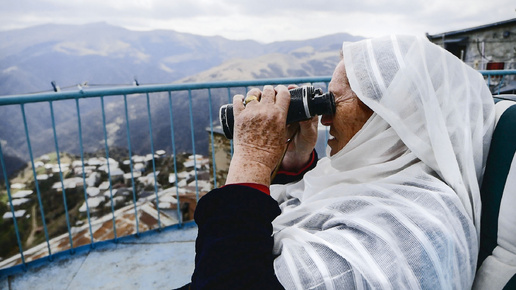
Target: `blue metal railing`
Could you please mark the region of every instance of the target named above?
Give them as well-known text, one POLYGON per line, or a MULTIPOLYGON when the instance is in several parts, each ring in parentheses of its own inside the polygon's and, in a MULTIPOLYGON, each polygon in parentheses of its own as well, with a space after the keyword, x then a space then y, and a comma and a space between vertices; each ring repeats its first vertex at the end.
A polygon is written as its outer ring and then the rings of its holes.
MULTIPOLYGON (((194 126, 199 125, 195 123, 194 114, 193 95, 194 91, 207 97, 209 108, 209 121, 212 156, 212 166, 215 167, 214 132, 214 117, 212 113, 213 105, 212 99, 218 97, 220 102, 231 102, 232 96, 232 89, 237 89, 242 93, 252 88, 270 84, 318 84, 325 89, 331 77, 302 77, 304 78, 269 79, 246 81, 219 82, 186 84, 147 85, 71 91, 6 96, 0 97, 0 106, 19 106, 22 114, 26 141, 39 208, 48 261, 52 261, 56 255, 60 256, 88 250, 105 241, 95 241, 92 226, 91 210, 88 201, 85 161, 85 147, 83 137, 83 124, 80 99, 99 99, 102 118, 102 140, 107 162, 107 172, 109 184, 109 196, 112 226, 114 237, 111 241, 116 242, 123 237, 117 235, 113 190, 113 182, 111 174, 108 135, 105 105, 105 98, 113 96, 123 96, 121 109, 125 122, 125 132, 127 136, 127 142, 132 192, 132 203, 134 210, 135 233, 126 236, 141 236, 138 214, 137 189, 136 185, 133 158, 133 143, 131 139, 131 130, 130 121, 132 117, 128 103, 128 96, 141 96, 145 98, 146 111, 150 144, 151 156, 155 156, 155 147, 153 139, 153 126, 151 104, 151 99, 163 93, 167 94, 173 162, 175 178, 175 194, 178 205, 177 209, 178 227, 183 226, 178 179, 178 170, 174 120, 173 99, 173 92, 185 92, 188 97, 188 103, 189 123, 191 131, 191 152, 195 157, 196 153, 195 142, 198 137, 194 132, 194 126), (27 119, 25 107, 35 102, 39 106, 48 102, 50 109, 50 115, 54 147, 57 157, 57 165, 59 169, 59 179, 62 195, 69 249, 54 253, 50 243, 54 237, 50 237, 44 203, 45 196, 42 191, 36 170, 35 159, 31 142, 30 123, 27 119), (57 132, 54 105, 67 100, 74 100, 77 119, 78 141, 80 154, 83 200, 86 207, 86 215, 90 240, 88 245, 74 244, 71 221, 77 218, 71 213, 67 203, 67 191, 64 181, 63 163, 60 157, 62 153, 57 132), (214 93, 215 89, 226 89, 226 93, 222 92, 214 93)), ((16 216, 12 200, 11 187, 8 176, 3 151, 0 143, 0 159, 4 176, 10 210, 14 225, 19 254, 20 264, 6 269, 0 270, 0 274, 26 270, 30 265, 41 264, 40 260, 29 262, 23 244, 19 228, 19 220, 16 216)), ((147 232, 164 230, 161 219, 161 211, 159 207, 159 201, 155 158, 152 158, 152 172, 154 179, 154 191, 157 213, 157 228, 147 232)), ((197 158, 193 158, 195 185, 195 198, 199 199, 199 187, 197 158)), ((213 186, 217 186, 216 168, 213 168, 213 186)))
POLYGON ((487 82, 488 86, 491 86, 492 80, 494 78, 496 78, 498 82, 494 88, 493 94, 500 94, 503 87, 506 83, 506 80, 508 76, 512 76, 516 75, 516 70, 488 70, 484 71, 481 71, 482 75, 483 75, 487 78, 487 82))
MULTIPOLYGON (((155 145, 153 141, 153 127, 151 107, 151 98, 162 93, 167 94, 169 117, 169 123, 175 180, 175 190, 177 201, 177 209, 178 225, 174 226, 180 228, 183 224, 179 195, 177 153, 174 123, 173 98, 172 92, 185 92, 188 96, 189 125, 191 130, 192 154, 196 155, 194 128, 195 124, 193 114, 193 101, 192 92, 204 92, 209 104, 209 121, 211 144, 214 145, 214 133, 212 109, 215 89, 227 89, 227 97, 218 95, 219 100, 231 102, 232 97, 231 88, 237 88, 244 91, 248 91, 250 87, 257 87, 270 84, 319 84, 327 87, 330 80, 329 76, 323 77, 312 77, 222 82, 148 85, 95 89, 34 94, 6 96, 0 97, 0 106, 14 105, 19 106, 23 119, 25 135, 38 203, 47 251, 47 258, 49 262, 57 255, 73 254, 79 251, 85 251, 99 244, 109 242, 116 242, 123 237, 117 236, 113 192, 113 185, 111 173, 109 147, 106 116, 104 98, 110 96, 123 96, 123 116, 125 120, 125 128, 128 150, 135 224, 136 233, 127 236, 138 236, 154 231, 161 231, 165 229, 162 224, 159 206, 159 201, 155 160, 152 157, 152 173, 154 177, 154 192, 158 217, 158 228, 140 234, 137 207, 137 193, 132 152, 130 120, 131 116, 128 104, 128 96, 139 95, 143 94, 146 99, 146 108, 151 154, 155 157, 155 145), (49 104, 53 134, 53 138, 59 169, 59 174, 69 242, 69 249, 58 253, 52 253, 50 242, 51 238, 47 226, 42 195, 38 181, 25 107, 28 103, 49 104), (102 134, 107 163, 107 172, 109 184, 109 197, 111 204, 110 208, 112 217, 114 239, 106 241, 94 241, 88 200, 85 164, 85 155, 82 136, 83 127, 79 100, 95 98, 100 100, 102 119, 102 134), (66 100, 74 100, 77 117, 78 141, 80 149, 84 198, 90 239, 89 245, 74 245, 72 236, 71 221, 72 217, 68 207, 59 147, 54 110, 54 103, 66 100)), ((32 262, 27 261, 19 229, 19 222, 16 218, 7 170, 1 143, 0 144, 0 160, 11 214, 14 226, 21 264, 0 271, 0 275, 25 270, 32 265, 41 264, 42 258, 32 262)), ((489 85, 493 77, 503 77, 498 82, 502 84, 507 76, 516 75, 516 70, 505 70, 501 71, 481 71, 489 85)), ((199 197, 198 176, 196 158, 193 157, 195 177, 195 192, 197 201, 199 197)), ((217 187, 216 168, 213 168, 214 187, 217 187)), ((215 166, 215 151, 212 146, 212 166, 215 166)))

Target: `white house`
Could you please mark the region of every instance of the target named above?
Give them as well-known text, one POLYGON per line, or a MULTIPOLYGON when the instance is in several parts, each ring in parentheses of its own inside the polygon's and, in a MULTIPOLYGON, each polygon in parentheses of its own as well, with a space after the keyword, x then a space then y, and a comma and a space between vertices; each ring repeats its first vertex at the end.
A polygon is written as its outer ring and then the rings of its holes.
MULTIPOLYGON (((89 209, 92 211, 99 207, 100 204, 105 200, 104 196, 98 196, 96 197, 92 197, 87 199, 89 209)), ((79 211, 83 213, 87 211, 86 203, 85 201, 79 209, 79 211)))
MULTIPOLYGON (((154 175, 155 174, 151 172, 145 176, 139 177, 138 180, 141 183, 145 185, 153 185, 155 181, 154 175)), ((156 171, 156 177, 158 176, 160 172, 158 171, 156 171)))
POLYGON ((99 188, 99 190, 103 191, 108 190, 110 185, 109 181, 105 181, 101 183, 98 188, 99 188))
POLYGON ((54 173, 65 172, 70 170, 70 164, 62 163, 61 165, 57 164, 54 164, 52 167, 52 172, 54 173))
POLYGON ((24 198, 34 193, 33 192, 32 190, 21 190, 11 195, 12 198, 24 198))
MULTIPOLYGON (((24 216, 25 216, 26 210, 18 210, 14 212, 14 214, 16 218, 20 218, 24 216)), ((3 218, 4 220, 8 219, 12 219, 12 215, 11 211, 8 211, 4 213, 3 218)))
POLYGON ((96 187, 87 187, 86 191, 88 195, 88 196, 93 197, 94 197, 100 194, 100 189, 96 187))
POLYGON ((25 184, 19 183, 13 183, 15 184, 11 184, 11 189, 21 189, 25 188, 25 184))
POLYGON ((134 163, 133 171, 144 171, 145 169, 145 165, 142 163, 136 163, 135 165, 134 163))
POLYGON ((89 164, 87 165, 94 166, 99 166, 103 164, 104 163, 101 159, 94 157, 89 159, 88 159, 87 163, 89 164))
POLYGON ((125 173, 122 170, 118 168, 117 168, 113 170, 111 170, 111 177, 124 176, 125 173))
MULTIPOLYGON (((131 180, 131 173, 127 173, 123 175, 123 177, 126 183, 127 182, 131 180)), ((136 171, 135 173, 134 171, 132 177, 136 179, 142 176, 141 172, 139 171, 136 171)))
MULTIPOLYGON (((19 198, 17 199, 13 199, 12 202, 13 207, 15 207, 21 205, 30 201, 30 199, 26 198, 19 198)), ((9 207, 10 207, 10 202, 8 201, 6 202, 9 207)))
POLYGON ((37 178, 38 181, 41 181, 48 180, 49 176, 50 175, 44 174, 38 174, 36 178, 37 178))
MULTIPOLYGON (((63 184, 65 188, 65 190, 68 189, 73 189, 77 187, 78 186, 82 186, 83 184, 83 179, 80 177, 74 177, 66 179, 63 180, 63 184)), ((60 181, 53 184, 52 188, 58 190, 56 191, 61 191, 62 189, 62 185, 60 181)))
POLYGON ((176 178, 175 173, 170 173, 168 179, 168 181, 170 184, 174 184, 176 182, 176 178))
POLYGON ((86 184, 90 187, 95 185, 99 180, 101 176, 99 173, 95 172, 94 172, 87 178, 86 179, 86 184))

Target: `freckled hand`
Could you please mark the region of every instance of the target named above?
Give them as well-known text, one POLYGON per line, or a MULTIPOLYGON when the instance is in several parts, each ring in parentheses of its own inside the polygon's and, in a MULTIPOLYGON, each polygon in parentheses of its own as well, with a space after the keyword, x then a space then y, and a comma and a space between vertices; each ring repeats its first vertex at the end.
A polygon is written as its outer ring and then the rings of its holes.
POLYGON ((240 95, 235 96, 233 102, 235 120, 234 137, 234 154, 231 163, 226 184, 237 183, 256 183, 270 186, 271 176, 284 153, 286 145, 285 142, 287 134, 285 124, 290 96, 286 87, 280 86, 275 89, 271 86, 266 86, 260 95, 258 90, 251 90, 248 94, 248 101, 244 107, 244 97, 240 95), (260 100, 255 100, 252 96, 259 96, 260 100))

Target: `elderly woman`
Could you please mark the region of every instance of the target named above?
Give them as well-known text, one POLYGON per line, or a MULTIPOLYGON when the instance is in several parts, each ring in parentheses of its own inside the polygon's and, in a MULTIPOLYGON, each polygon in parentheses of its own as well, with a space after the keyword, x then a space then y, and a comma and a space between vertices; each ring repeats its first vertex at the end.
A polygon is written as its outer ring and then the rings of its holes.
POLYGON ((479 184, 481 180, 494 123, 494 108, 491 95, 481 75, 444 50, 423 38, 404 36, 392 36, 343 45, 343 61, 337 65, 329 87, 336 100, 336 113, 332 116, 323 116, 320 122, 330 128, 329 157, 316 161, 313 151, 316 140, 316 121, 304 121, 295 128, 286 128, 285 123, 289 102, 287 87, 264 87, 263 91, 253 89, 248 93, 258 98, 243 105, 244 96, 236 95, 233 102, 235 112, 234 153, 225 187, 213 190, 200 200, 195 215, 199 230, 196 246, 196 265, 191 288, 292 289, 466 289, 471 287, 475 273, 479 242, 480 212, 479 184), (280 179, 289 181, 300 180, 283 185, 271 185, 271 174, 282 156, 290 133, 298 130, 281 164, 280 179))

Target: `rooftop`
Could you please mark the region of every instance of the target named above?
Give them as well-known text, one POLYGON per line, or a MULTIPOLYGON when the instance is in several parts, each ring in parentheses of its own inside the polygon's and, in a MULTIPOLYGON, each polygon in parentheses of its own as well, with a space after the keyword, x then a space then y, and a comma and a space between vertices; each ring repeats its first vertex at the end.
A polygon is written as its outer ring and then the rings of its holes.
POLYGON ((155 231, 146 232, 138 237, 134 235, 121 238, 116 242, 96 243, 93 249, 89 246, 85 246, 81 249, 77 249, 77 253, 73 255, 62 255, 55 257, 53 261, 46 259, 36 265, 28 264, 27 271, 12 275, 0 277, 0 289, 29 289, 37 285, 39 289, 174 289, 189 283, 194 269, 195 241, 197 234, 197 226, 193 223, 187 223, 180 229, 175 226, 163 228, 161 232, 155 231))
MULTIPOLYGON (((30 227, 31 221, 36 221, 38 209, 42 209, 44 204, 38 199, 41 195, 31 183, 50 187, 62 178, 56 174, 47 181, 40 181, 44 168, 37 168, 32 155, 32 147, 28 145, 32 167, 26 169, 24 182, 13 180, 10 188, 7 176, 3 168, 6 193, 3 201, 14 209, 12 197, 22 198, 26 196, 33 199, 33 205, 19 218, 9 219, 15 226, 19 223, 33 231, 20 232, 17 227, 14 235, 23 258, 16 256, 0 261, 0 278, 0 289, 29 289, 35 286, 44 289, 173 289, 189 283, 194 267, 195 240, 198 228, 191 222, 179 226, 175 224, 192 218, 197 199, 210 188, 208 169, 201 171, 195 168, 203 163, 193 149, 193 157, 180 160, 195 160, 191 167, 176 170, 176 154, 171 155, 169 162, 157 169, 175 168, 164 174, 162 183, 171 183, 158 189, 155 176, 160 171, 153 167, 151 175, 136 171, 126 164, 129 175, 126 181, 120 176, 114 178, 112 193, 104 184, 105 193, 94 191, 94 197, 105 197, 105 205, 91 206, 82 192, 88 193, 86 186, 99 189, 105 180, 100 178, 90 185, 82 172, 89 170, 82 162, 76 164, 82 177, 73 186, 85 189, 71 194, 72 190, 66 190, 65 180, 56 183, 62 188, 61 193, 48 196, 66 200, 63 191, 78 198, 73 206, 69 203, 59 208, 63 211, 68 208, 71 213, 62 213, 61 226, 68 230, 58 237, 46 237, 44 242, 36 247, 24 246, 28 237, 34 240, 32 232, 39 232, 39 236, 47 235, 47 227, 35 223, 30 227), (80 210, 81 205, 90 205, 92 218, 85 219, 80 210), (116 204, 118 198, 125 198, 128 203, 123 203, 116 210, 112 204, 116 204), (152 178, 143 186, 136 186, 144 183, 140 176, 152 178), (16 189, 8 199, 9 188, 16 189), (99 217, 93 214, 98 207, 99 217), (65 214, 73 218, 65 221, 65 214), (113 201, 108 201, 108 196, 114 196, 113 201), (105 215, 99 215, 108 206, 105 215), (161 230, 156 229, 161 222, 161 230), (138 228, 139 234, 133 234, 138 228)), ((168 92, 170 101, 171 91, 205 89, 216 88, 228 88, 225 98, 230 96, 229 87, 246 87, 258 85, 258 81, 247 82, 156 85, 70 92, 17 96, 7 96, 0 98, 0 105, 18 104, 24 117, 23 125, 28 128, 23 104, 35 102, 50 102, 71 99, 98 98, 107 95, 143 94, 149 99, 149 93, 168 92)), ((325 82, 326 88, 329 77, 296 79, 258 80, 263 83, 288 83, 325 82)), ((50 163, 59 163, 58 156, 75 170, 71 156, 55 152, 50 163)), ((125 97, 120 108, 125 108, 126 129, 129 133, 127 102, 125 97)), ((5 143, 0 143, 0 163, 5 167, 2 149, 5 143)), ((98 164, 91 168, 91 174, 99 173, 98 164)), ((328 134, 326 130, 320 135, 324 144, 328 134)), ((41 165, 50 162, 50 156, 41 159, 41 165)), ((482 72, 489 76, 493 74, 500 75, 499 71, 482 72)), ((115 168, 111 168, 107 178, 113 177, 115 168)), ((516 75, 516 71, 505 71, 506 75, 516 75)), ((59 167, 61 176, 65 169, 62 163, 59 167)), ((41 211, 42 221, 53 219, 45 217, 41 211)), ((82 154, 82 138, 78 139, 82 154)), ((44 205, 48 216, 50 206, 44 205)), ((193 132, 191 144, 196 144, 193 132)), ((31 140, 26 129, 27 143, 31 140)), ((110 152, 106 140, 106 152, 110 152)), ((170 128, 174 128, 171 117, 170 128)), ((129 148, 131 138, 127 138, 129 148)), ((150 112, 150 106, 148 101, 147 108, 150 112)), ((324 146, 318 150, 324 152, 324 146)), ((56 131, 55 124, 52 129, 56 131)))
POLYGON ((488 29, 499 26, 510 25, 516 23, 516 18, 506 20, 497 22, 479 26, 458 30, 441 33, 432 35, 428 34, 427 35, 428 38, 431 39, 441 38, 445 36, 451 36, 459 34, 467 33, 481 30, 488 29))

